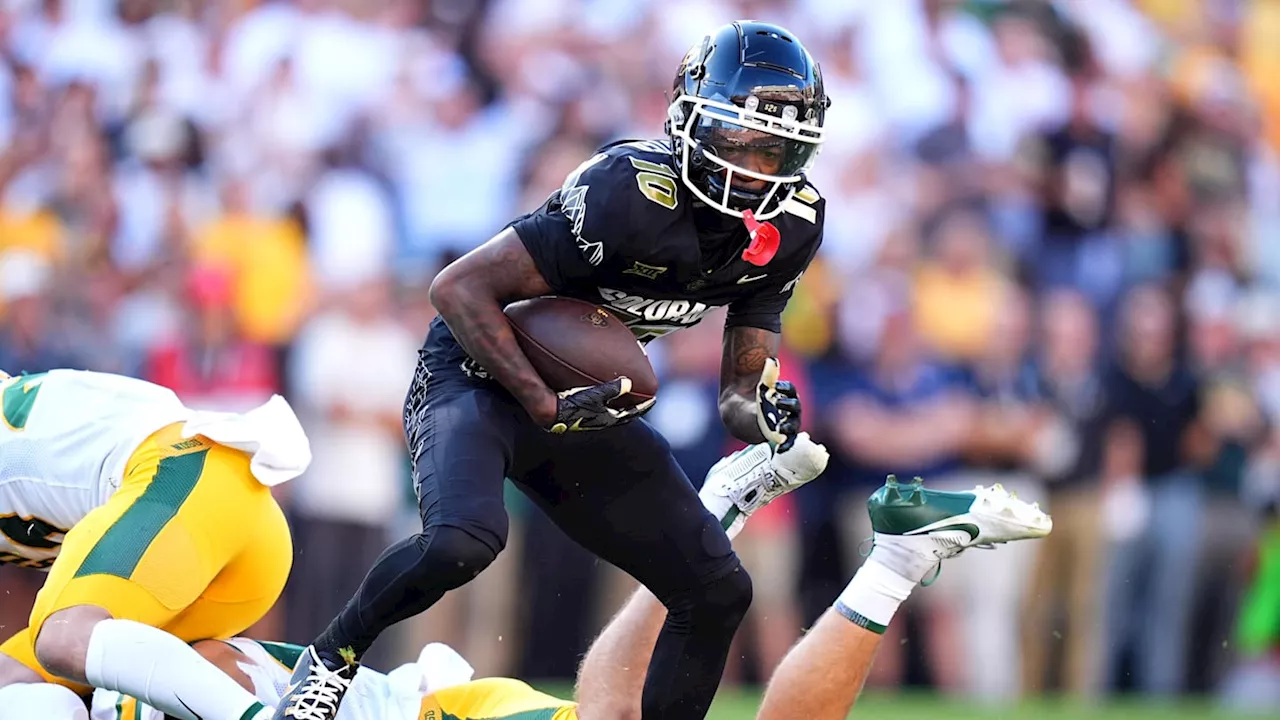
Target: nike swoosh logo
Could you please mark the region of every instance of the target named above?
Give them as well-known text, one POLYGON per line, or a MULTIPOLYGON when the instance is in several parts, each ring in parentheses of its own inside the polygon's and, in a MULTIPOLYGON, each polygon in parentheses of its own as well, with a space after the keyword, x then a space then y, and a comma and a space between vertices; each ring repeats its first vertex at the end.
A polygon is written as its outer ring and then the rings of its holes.
POLYGON ((767 278, 768 276, 767 274, 763 274, 758 276, 751 276, 747 275, 742 277, 737 280, 737 284, 744 284, 767 278))
POLYGON ((970 541, 976 540, 980 533, 980 529, 976 525, 968 523, 957 523, 948 525, 936 526, 928 526, 904 534, 911 535, 921 535, 947 531, 963 531, 970 535, 970 541))
POLYGON ((178 702, 197 720, 204 720, 202 716, 195 712, 184 700, 179 697, 177 697, 178 702))

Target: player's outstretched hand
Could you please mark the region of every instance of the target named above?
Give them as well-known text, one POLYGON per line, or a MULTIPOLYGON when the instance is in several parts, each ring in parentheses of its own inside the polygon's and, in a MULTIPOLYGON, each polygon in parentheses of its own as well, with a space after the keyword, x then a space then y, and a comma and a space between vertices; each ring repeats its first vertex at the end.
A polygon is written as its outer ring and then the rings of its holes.
POLYGON ((776 358, 768 358, 765 363, 760 382, 757 388, 757 419, 759 428, 766 439, 773 447, 783 452, 790 449, 801 429, 801 404, 794 387, 789 381, 780 380, 780 364, 776 358))
POLYGON ((653 405, 657 398, 652 398, 632 408, 618 409, 608 407, 607 403, 630 392, 632 383, 628 377, 620 377, 612 381, 594 386, 576 388, 558 393, 558 403, 556 420, 547 430, 557 435, 568 432, 600 430, 629 422, 645 414, 653 405))

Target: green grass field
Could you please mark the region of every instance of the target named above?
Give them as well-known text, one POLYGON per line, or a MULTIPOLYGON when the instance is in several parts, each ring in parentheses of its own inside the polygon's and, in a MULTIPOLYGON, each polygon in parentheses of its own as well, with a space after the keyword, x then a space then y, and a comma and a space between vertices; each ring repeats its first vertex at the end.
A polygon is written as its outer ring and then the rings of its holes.
MULTIPOLYGON (((1121 703, 1100 707, 1088 707, 1061 701, 1041 701, 1010 708, 986 707, 941 699, 934 696, 888 695, 867 693, 860 701, 851 717, 867 720, 1180 720, 1235 720, 1236 716, 1219 713, 1207 704, 1188 703, 1160 706, 1144 703, 1121 703)), ((752 720, 759 698, 755 694, 723 695, 714 706, 708 720, 752 720)))
MULTIPOLYGON (((850 717, 862 720, 1242 720, 1241 716, 1220 712, 1207 703, 1187 702, 1163 705, 1146 702, 1119 702, 1097 707, 1090 707, 1063 701, 1046 700, 1026 703, 1015 707, 987 707, 942 699, 928 694, 910 695, 866 693, 850 717)), ((753 720, 760 696, 751 692, 721 692, 707 720, 753 720)), ((572 689, 561 686, 541 686, 543 690, 559 697, 571 697, 572 689)))

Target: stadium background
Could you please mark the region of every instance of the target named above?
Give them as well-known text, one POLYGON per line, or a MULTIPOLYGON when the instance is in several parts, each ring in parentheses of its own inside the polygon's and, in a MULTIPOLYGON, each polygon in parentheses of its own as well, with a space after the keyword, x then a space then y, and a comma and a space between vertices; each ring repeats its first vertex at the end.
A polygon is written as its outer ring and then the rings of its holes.
MULTIPOLYGON (((1280 712, 1280 524, 1280 156, 1280 3, 1273 0, 476 0, 4 0, 0 21, 0 367, 12 372, 79 367, 137 375, 172 387, 192 406, 245 409, 280 391, 299 409, 316 451, 312 472, 282 490, 297 540, 296 566, 283 602, 254 634, 305 643, 343 603, 381 548, 416 525, 400 428, 399 406, 432 311, 425 292, 436 269, 541 202, 600 143, 659 135, 674 66, 703 31, 739 16, 775 21, 798 33, 822 63, 833 104, 813 181, 827 199, 827 240, 786 315, 784 371, 803 389, 807 426, 833 450, 833 465, 821 480, 755 518, 740 543, 758 593, 733 657, 718 718, 750 717, 750 693, 853 572, 866 530, 859 504, 889 469, 943 486, 999 481, 1048 506, 1059 524, 1047 542, 964 556, 910 603, 876 663, 866 717, 966 717, 1093 717, 1093 701, 1133 696, 1114 716, 1208 717, 1224 701, 1280 712)), ((383 666, 409 658, 425 640, 451 641, 484 672, 568 683, 578 657, 630 584, 571 545, 516 493, 511 496, 512 546, 479 580, 380 641, 369 661, 383 666)), ((719 337, 714 319, 657 343, 663 398, 651 415, 695 479, 731 445, 713 413, 719 337)), ((0 568, 0 638, 17 630, 42 575, 12 565, 0 568)))

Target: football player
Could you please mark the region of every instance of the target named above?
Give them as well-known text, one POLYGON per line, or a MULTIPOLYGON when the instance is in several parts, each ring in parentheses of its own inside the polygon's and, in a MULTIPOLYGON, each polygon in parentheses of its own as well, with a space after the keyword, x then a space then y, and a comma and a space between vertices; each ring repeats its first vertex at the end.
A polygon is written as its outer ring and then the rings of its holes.
POLYGON ((272 712, 188 646, 188 641, 235 636, 261 619, 279 597, 292 564, 292 548, 288 525, 269 488, 303 473, 311 458, 308 442, 290 406, 278 396, 248 414, 206 413, 188 410, 171 391, 153 384, 114 375, 56 369, 46 373, 0 378, 0 561, 48 570, 48 577, 34 602, 29 625, 0 646, 0 704, 6 716, 65 720, 85 716, 82 699, 93 686, 131 694, 176 717, 259 719, 272 712))
MULTIPOLYGON (((408 663, 385 674, 364 666, 356 673, 350 694, 338 716, 341 720, 418 720, 423 717, 444 720, 447 716, 426 714, 426 709, 458 707, 456 696, 483 697, 488 708, 500 708, 520 697, 525 707, 532 696, 564 704, 514 680, 495 678, 472 682, 473 671, 469 664, 452 649, 440 644, 431 644, 422 649, 416 662, 408 663), (518 684, 521 692, 513 691, 518 684)), ((235 637, 230 639, 198 641, 192 646, 199 654, 227 674, 245 690, 254 693, 260 702, 274 706, 287 686, 293 667, 304 648, 294 644, 235 637)), ((167 720, 168 716, 133 696, 99 689, 93 694, 89 716, 91 720, 167 720)), ((497 714, 483 717, 503 717, 497 714)), ((462 719, 468 715, 453 715, 462 719)))
POLYGON ((785 449, 800 429, 800 405, 790 384, 779 380, 780 314, 822 240, 824 201, 804 177, 821 143, 827 99, 818 65, 797 37, 777 25, 743 20, 721 27, 695 45, 678 66, 664 141, 621 142, 606 147, 579 166, 544 204, 439 273, 430 290, 439 315, 428 334, 404 413, 423 531, 384 551, 350 601, 300 658, 292 691, 278 710, 279 719, 333 720, 362 655, 385 629, 432 606, 443 594, 468 582, 492 562, 507 541, 508 523, 503 501, 503 478, 511 478, 574 541, 641 581, 670 610, 647 674, 643 704, 645 718, 703 719, 718 686, 731 641, 752 599, 751 582, 714 517, 706 512, 663 438, 639 418, 649 405, 620 412, 607 403, 630 389, 626 378, 561 393, 549 389, 520 350, 502 310, 513 301, 556 293, 606 306, 630 326, 640 343, 695 324, 715 307, 727 306, 719 406, 721 418, 735 438, 785 449))
MULTIPOLYGON (((929 584, 938 575, 941 561, 973 548, 1047 536, 1053 521, 1035 505, 1018 499, 997 485, 964 492, 943 492, 925 489, 919 479, 902 486, 893 477, 867 501, 874 533, 871 553, 841 595, 774 670, 756 720, 844 720, 858 698, 883 635, 898 608, 918 584, 929 584)), ((577 716, 583 720, 635 719, 642 717, 640 697, 645 680, 642 670, 667 612, 648 591, 640 589, 591 646, 579 674, 577 716)), ((728 515, 744 519, 752 509, 737 501, 718 505, 708 501, 707 508, 727 508, 728 515)), ((712 485, 703 489, 704 500, 717 495, 734 497, 712 485)))
MULTIPOLYGON (((995 487, 959 493, 932 492, 918 482, 901 486, 893 478, 868 501, 875 534, 871 554, 841 596, 775 671, 758 714, 759 720, 842 720, 858 698, 883 632, 902 601, 943 560, 971 548, 1045 536, 1051 529, 1051 520, 1038 509, 995 487)), ((555 698, 514 679, 494 678, 471 681, 472 669, 453 651, 438 645, 428 646, 416 662, 385 675, 361 667, 337 716, 339 720, 417 720, 421 718, 452 718, 456 720, 631 720, 639 717, 647 663, 668 611, 650 592, 641 588, 601 634, 587 654, 579 676, 576 703, 555 698)), ((709 474, 700 496, 704 505, 734 535, 756 510, 819 475, 826 466, 827 452, 801 432, 791 449, 775 453, 766 444, 749 448, 719 463, 709 474)), ((268 704, 275 703, 301 647, 236 639, 231 644, 203 643, 200 650, 268 704)), ((160 714, 128 697, 99 691, 94 698, 94 720, 161 720, 160 714)))
MULTIPOLYGON (((576 720, 579 716, 576 704, 539 692, 521 681, 507 678, 489 678, 472 681, 473 670, 458 654, 445 646, 434 643, 424 648, 417 660, 385 675, 363 666, 355 672, 349 692, 336 716, 340 720, 413 720, 426 719, 487 720, 543 718, 547 720, 576 720)), ((704 482, 703 502, 731 533, 740 529, 750 513, 818 476, 826 468, 827 450, 801 432, 786 451, 776 453, 766 442, 746 449, 718 463, 704 482)), ((288 684, 292 668, 304 650, 300 646, 235 638, 228 641, 197 642, 193 647, 268 706, 276 705, 288 684)), ((165 715, 143 701, 118 692, 98 690, 92 698, 92 720, 161 720, 165 715)), ((594 714, 588 717, 616 720, 615 716, 594 714)), ((656 600, 650 601, 660 613, 666 612, 656 600)), ((643 674, 643 661, 633 671, 643 674)), ((638 688, 633 699, 638 711, 638 688)), ((616 637, 617 632, 606 632, 605 637, 616 637)))

